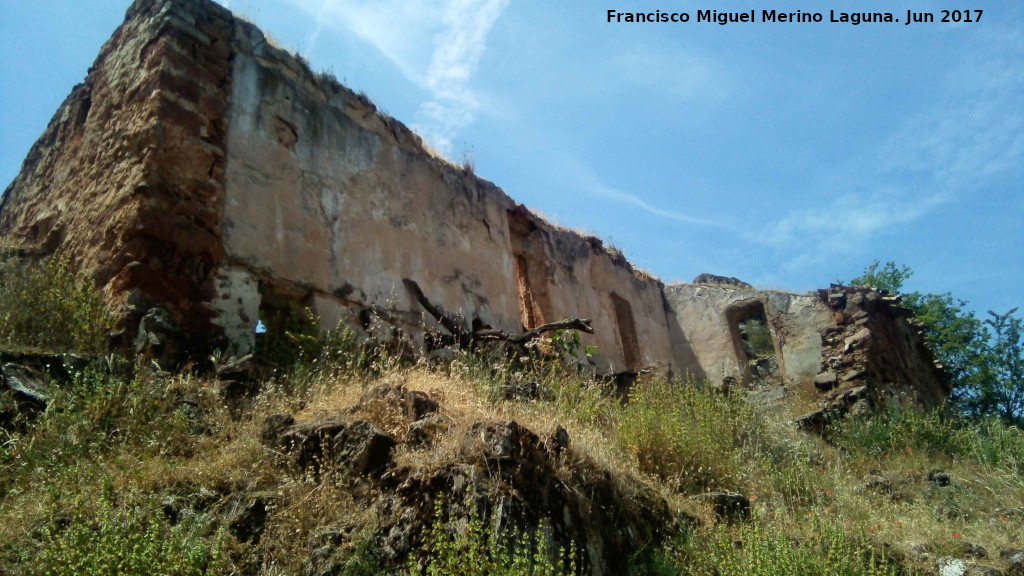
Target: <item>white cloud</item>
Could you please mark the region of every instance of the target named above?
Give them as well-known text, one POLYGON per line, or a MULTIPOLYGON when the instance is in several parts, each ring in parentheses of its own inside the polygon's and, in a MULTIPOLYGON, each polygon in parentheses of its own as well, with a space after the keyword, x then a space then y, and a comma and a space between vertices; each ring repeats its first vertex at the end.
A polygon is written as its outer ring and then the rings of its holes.
POLYGON ((452 141, 459 131, 472 123, 479 108, 479 102, 470 87, 469 82, 478 65, 486 46, 487 35, 508 4, 510 0, 453 0, 446 6, 444 21, 444 29, 435 35, 433 52, 427 76, 427 86, 434 98, 421 108, 418 126, 425 136, 444 152, 451 153, 452 141))
POLYGON ((472 77, 486 48, 488 34, 511 0, 383 0, 368 2, 353 0, 289 0, 316 19, 316 26, 308 41, 312 53, 323 29, 340 29, 353 33, 376 48, 396 66, 406 78, 429 93, 431 99, 420 106, 414 128, 443 153, 450 154, 454 137, 474 121, 480 105, 471 83, 472 77))
POLYGON ((828 201, 815 200, 812 207, 795 209, 751 239, 789 251, 793 255, 783 267, 795 269, 817 265, 834 255, 854 254, 881 231, 915 222, 945 203, 968 200, 985 186, 1018 170, 1024 152, 1024 45, 1022 34, 995 39, 986 37, 951 68, 945 83, 936 87, 936 99, 902 122, 873 150, 867 150, 820 182, 817 188, 827 190, 828 201))
POLYGON ((842 251, 843 247, 855 247, 876 233, 887 228, 916 220, 947 200, 944 194, 909 195, 898 189, 892 188, 870 193, 847 193, 822 206, 794 210, 770 227, 760 238, 764 243, 780 246, 796 244, 810 245, 815 250, 842 251))
POLYGON ((599 176, 576 160, 570 158, 561 165, 570 172, 573 182, 579 186, 582 192, 596 194, 623 204, 632 205, 654 215, 686 223, 706 226, 725 227, 723 223, 716 221, 686 214, 653 206, 638 196, 607 185, 599 176))

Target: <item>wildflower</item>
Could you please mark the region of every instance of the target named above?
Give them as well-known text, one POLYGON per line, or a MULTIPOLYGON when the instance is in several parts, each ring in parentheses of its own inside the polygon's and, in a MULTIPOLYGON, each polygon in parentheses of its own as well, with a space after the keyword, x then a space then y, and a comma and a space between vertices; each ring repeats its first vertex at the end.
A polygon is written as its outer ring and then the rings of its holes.
POLYGON ((885 459, 889 459, 890 457, 890 456, 887 452, 884 456, 885 459))
POLYGON ((954 539, 958 539, 962 537, 962 534, 958 532, 954 532, 952 535, 952 536, 954 539))
POLYGON ((1009 519, 1005 516, 1004 516, 999 519, 1003 522, 1007 522, 1008 520, 1009 519))
POLYGON ((912 449, 909 447, 907 447, 906 450, 906 452, 908 455, 912 453, 912 449))

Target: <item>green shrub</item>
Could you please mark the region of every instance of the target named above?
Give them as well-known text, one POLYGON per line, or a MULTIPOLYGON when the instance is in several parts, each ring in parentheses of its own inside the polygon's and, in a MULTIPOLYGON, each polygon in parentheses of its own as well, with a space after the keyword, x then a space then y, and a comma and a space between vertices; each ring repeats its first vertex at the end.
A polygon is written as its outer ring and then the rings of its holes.
POLYGON ((55 256, 40 264, 29 264, 11 259, 0 261, 0 344, 7 346, 31 347, 45 350, 99 353, 106 349, 107 336, 112 328, 112 317, 91 277, 75 271, 69 256, 55 256))
POLYGON ((736 528, 720 525, 705 533, 694 533, 677 549, 678 574, 697 576, 881 576, 895 576, 901 573, 901 566, 890 561, 884 553, 865 546, 862 540, 850 537, 839 524, 825 520, 816 520, 798 537, 791 537, 779 530, 767 530, 755 523, 746 524, 736 528))
POLYGON ((991 467, 1003 467, 1014 471, 1024 477, 1024 431, 1018 427, 1008 425, 1001 419, 994 417, 989 417, 969 427, 962 437, 969 442, 969 454, 978 460, 981 464, 991 467))
POLYGON ((421 551, 425 554, 425 566, 421 566, 411 559, 407 569, 408 575, 441 576, 568 576, 577 573, 576 561, 571 552, 563 550, 552 551, 543 525, 532 534, 516 528, 503 535, 487 527, 475 517, 465 521, 463 530, 451 531, 443 520, 440 502, 433 522, 427 531, 421 551))
POLYGON ((932 455, 942 455, 955 458, 969 458, 987 467, 1011 469, 1024 475, 1024 431, 1007 424, 995 417, 974 420, 946 414, 940 410, 930 412, 896 407, 886 412, 877 414, 865 419, 847 419, 835 428, 837 441, 852 453, 878 458, 910 451, 922 451, 932 455))
POLYGON ((581 341, 579 331, 575 330, 557 330, 552 333, 549 339, 554 350, 566 361, 575 366, 576 371, 581 374, 585 370, 595 371, 597 366, 592 354, 596 351, 597 346, 584 346, 581 341))
POLYGON ((138 501, 137 495, 132 495, 126 505, 116 507, 107 496, 101 496, 96 511, 77 510, 67 527, 44 527, 40 540, 42 546, 28 573, 50 576, 134 575, 145 576, 184 576, 216 573, 220 555, 218 542, 223 541, 224 533, 208 534, 211 530, 208 521, 182 522, 172 526, 155 501, 138 501))
POLYGON ((402 358, 402 342, 398 341, 386 345, 367 341, 359 337, 347 324, 345 319, 340 320, 336 328, 324 331, 320 329, 320 319, 311 309, 292 306, 283 309, 264 311, 265 332, 257 334, 254 355, 263 364, 289 372, 301 378, 315 374, 324 370, 380 373, 402 358))
POLYGON ((350 554, 339 564, 332 568, 331 573, 340 576, 376 576, 386 574, 385 570, 381 566, 379 552, 371 532, 364 531, 354 535, 350 543, 350 554))
POLYGON ((829 501, 836 491, 835 469, 826 465, 819 453, 805 443, 769 435, 760 441, 755 451, 748 460, 754 479, 752 489, 767 496, 776 495, 790 508, 801 508, 829 501))
POLYGON ((57 388, 46 412, 39 417, 27 433, 11 435, 7 442, 0 444, 0 466, 6 470, 0 477, 0 497, 4 496, 14 482, 23 483, 55 478, 82 468, 84 462, 90 462, 119 449, 136 450, 142 455, 157 456, 184 456, 189 454, 196 439, 191 430, 193 424, 184 410, 188 406, 182 403, 183 388, 196 385, 183 376, 171 383, 142 375, 109 374, 102 368, 93 366, 76 373, 71 384, 57 388))
POLYGON ((630 402, 622 411, 617 424, 617 433, 620 443, 637 458, 641 469, 669 482, 685 493, 702 492, 711 489, 735 489, 742 481, 744 462, 744 448, 749 448, 757 433, 757 418, 751 406, 743 400, 723 395, 713 390, 699 387, 694 383, 669 383, 662 379, 639 383, 631 392, 630 402))
POLYGON ((896 405, 888 411, 876 414, 864 419, 846 419, 835 429, 841 434, 839 442, 851 452, 880 457, 904 452, 908 447, 912 450, 923 450, 930 453, 952 455, 960 452, 964 439, 958 436, 963 432, 955 426, 953 420, 946 417, 939 411, 925 412, 913 409, 903 409, 896 405))
POLYGON ((552 392, 553 400, 558 413, 579 423, 604 427, 614 423, 621 409, 619 401, 610 395, 607 386, 595 380, 574 375, 562 374, 555 372, 542 379, 541 382, 544 387, 552 392))

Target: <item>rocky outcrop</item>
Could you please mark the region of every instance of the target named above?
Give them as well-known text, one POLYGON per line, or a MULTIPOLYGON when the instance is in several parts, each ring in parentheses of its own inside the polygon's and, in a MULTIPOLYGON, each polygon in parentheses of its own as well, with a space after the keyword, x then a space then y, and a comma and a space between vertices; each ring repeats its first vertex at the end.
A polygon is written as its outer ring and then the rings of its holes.
POLYGON ((263 437, 269 446, 287 457, 289 465, 293 468, 318 474, 326 470, 350 472, 360 476, 379 477, 388 466, 395 443, 392 437, 366 420, 335 421, 331 420, 288 425, 284 427, 278 427, 288 422, 287 417, 271 417, 264 425, 263 437))
POLYGON ((76 376, 88 368, 99 372, 109 370, 118 359, 65 353, 54 354, 30 352, 15 352, 0 350, 0 430, 24 430, 27 425, 45 412, 59 387, 72 384, 76 376))
POLYGON ((585 574, 635 574, 634 554, 658 544, 673 524, 669 508, 664 498, 639 485, 614 481, 610 474, 572 451, 567 437, 559 439, 556 434, 546 439, 515 422, 479 422, 472 425, 461 444, 462 449, 459 461, 437 469, 402 467, 389 472, 384 479, 385 488, 395 491, 389 508, 395 523, 382 529, 385 554, 396 560, 414 550, 422 538, 423 530, 434 518, 437 499, 442 497, 446 516, 455 517, 475 514, 491 526, 507 529, 515 526, 531 528, 543 521, 549 525, 556 548, 570 549, 575 544, 585 574), (574 458, 572 466, 565 466, 563 458, 574 458))
MULTIPOLYGON (((636 569, 632 561, 637 552, 655 547, 674 525, 666 499, 637 481, 627 478, 614 479, 611 473, 573 450, 568 432, 560 426, 543 436, 514 421, 480 421, 454 431, 449 420, 435 413, 441 409, 436 400, 420 392, 411 392, 400 386, 382 385, 370 390, 358 404, 332 418, 296 423, 290 415, 271 415, 264 422, 262 437, 264 444, 281 455, 283 464, 295 473, 320 477, 328 473, 340 474, 355 482, 370 482, 383 499, 383 515, 373 538, 385 564, 399 565, 420 548, 428 528, 436 521, 456 523, 474 517, 501 533, 516 528, 532 530, 542 523, 548 525, 555 549, 573 550, 587 574, 634 574, 636 569), (397 465, 390 455, 400 444, 419 452, 451 434, 457 448, 452 457, 441 463, 397 465), (396 416, 411 422, 407 436, 394 438, 381 428, 397 425, 396 416), (382 413, 374 399, 405 399, 394 405, 398 413, 382 413)), ((729 518, 749 517, 750 503, 739 495, 717 495, 713 502, 729 518)), ((331 573, 333 556, 328 546, 308 561, 309 574, 331 573)))
POLYGON ((50 387, 41 374, 36 371, 26 367, 11 363, 0 364, 0 429, 8 430, 22 427, 47 409, 51 396, 50 387))
POLYGON ((698 495, 691 497, 692 500, 706 502, 712 505, 714 511, 717 516, 722 519, 732 521, 740 521, 749 520, 751 515, 751 504, 749 498, 741 494, 726 492, 717 492, 698 495))

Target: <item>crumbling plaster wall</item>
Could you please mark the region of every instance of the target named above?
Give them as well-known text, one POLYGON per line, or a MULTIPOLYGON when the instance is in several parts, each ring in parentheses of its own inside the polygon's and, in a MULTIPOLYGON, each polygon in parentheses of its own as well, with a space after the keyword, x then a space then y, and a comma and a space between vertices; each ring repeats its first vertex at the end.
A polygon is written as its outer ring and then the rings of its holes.
POLYGON ((424 321, 422 309, 402 284, 403 277, 416 281, 430 300, 450 313, 513 333, 523 329, 509 212, 527 220, 539 249, 533 257, 532 290, 545 293, 544 321, 550 322, 571 316, 592 318, 596 333, 583 341, 597 346, 599 368, 618 371, 656 364, 669 368, 672 351, 660 282, 637 274, 625 261, 615 261, 597 240, 556 228, 529 213, 492 184, 428 154, 417 137, 398 122, 379 113, 370 102, 331 80, 311 73, 297 58, 268 44, 259 29, 236 20, 225 181, 224 240, 225 263, 218 271, 217 320, 241 353, 251 346, 263 290, 285 291, 314 308, 328 328, 345 318, 354 319, 361 309, 374 308, 414 328, 424 321), (631 303, 642 356, 636 366, 626 366, 611 299, 613 293, 631 303))
POLYGON ((702 283, 673 285, 665 288, 666 299, 684 340, 690 344, 695 364, 714 386, 729 380, 749 385, 752 380, 735 324, 747 313, 764 310, 786 394, 795 391, 816 399, 821 410, 805 417, 810 426, 821 426, 830 418, 856 409, 858 403, 881 405, 912 403, 929 408, 939 406, 950 392, 949 384, 924 342, 921 326, 912 320, 912 311, 901 306, 899 297, 865 287, 832 286, 828 289, 803 295, 772 291, 760 291, 744 286, 702 283))
POLYGON ((811 380, 818 372, 822 361, 822 338, 827 328, 834 323, 833 315, 815 294, 802 295, 773 291, 760 291, 748 288, 711 284, 679 284, 665 287, 665 297, 670 307, 703 375, 716 385, 729 376, 739 382, 747 381, 748 371, 737 354, 730 312, 757 302, 764 307, 783 380, 789 383, 811 380))

